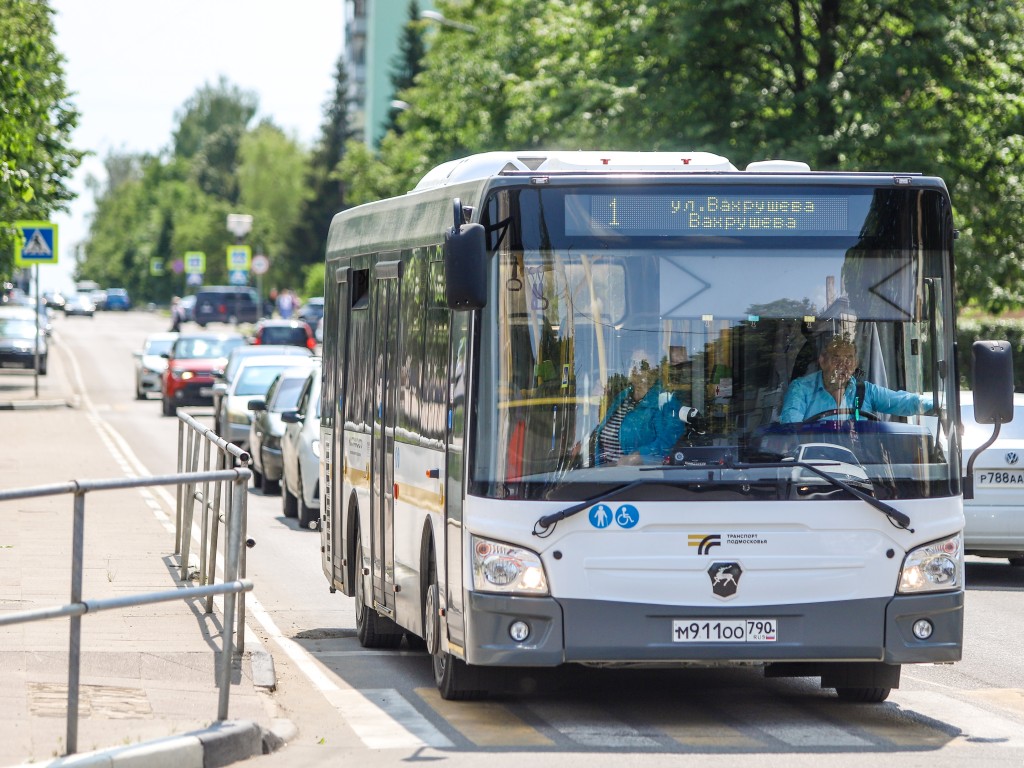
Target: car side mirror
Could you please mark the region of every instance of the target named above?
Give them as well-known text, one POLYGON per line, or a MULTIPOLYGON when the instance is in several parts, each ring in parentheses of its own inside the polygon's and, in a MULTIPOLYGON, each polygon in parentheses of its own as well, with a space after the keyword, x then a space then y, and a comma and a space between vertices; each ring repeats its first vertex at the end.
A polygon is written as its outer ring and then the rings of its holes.
POLYGON ((213 393, 223 396, 227 393, 227 384, 223 382, 215 382, 212 388, 213 393))
POLYGON ((289 410, 281 413, 281 418, 282 422, 290 424, 301 424, 304 420, 302 414, 296 410, 289 410))
POLYGON ((267 408, 265 399, 260 398, 258 399, 253 399, 249 400, 247 405, 247 409, 251 411, 265 411, 267 408))

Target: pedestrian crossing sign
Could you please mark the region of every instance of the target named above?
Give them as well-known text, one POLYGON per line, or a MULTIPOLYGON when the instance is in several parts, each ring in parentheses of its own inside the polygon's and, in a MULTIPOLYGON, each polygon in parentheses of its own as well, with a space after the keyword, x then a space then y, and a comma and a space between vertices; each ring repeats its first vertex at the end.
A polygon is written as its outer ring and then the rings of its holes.
POLYGON ((58 248, 57 225, 43 221, 17 221, 14 226, 19 230, 19 235, 15 237, 14 261, 16 266, 30 266, 36 264, 54 264, 58 262, 58 248))

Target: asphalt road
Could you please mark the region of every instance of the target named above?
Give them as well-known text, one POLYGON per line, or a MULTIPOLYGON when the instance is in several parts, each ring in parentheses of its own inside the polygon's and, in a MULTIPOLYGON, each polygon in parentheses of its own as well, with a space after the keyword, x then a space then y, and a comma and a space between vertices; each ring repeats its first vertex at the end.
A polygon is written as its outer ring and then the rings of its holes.
MULTIPOLYGON (((257 544, 248 553, 248 575, 256 584, 248 615, 250 625, 274 656, 279 686, 268 703, 298 726, 298 734, 284 750, 251 761, 261 766, 334 766, 349 759, 376 766, 424 760, 465 767, 485 759, 489 765, 592 765, 811 766, 880 765, 893 766, 1024 766, 1024 569, 1011 568, 1002 561, 973 561, 968 565, 965 659, 956 665, 904 667, 902 686, 882 706, 844 703, 809 679, 765 680, 758 669, 599 671, 569 668, 516 677, 512 693, 478 703, 446 703, 435 693, 427 655, 413 650, 367 651, 355 639, 352 600, 330 592, 321 570, 318 533, 301 529, 282 515, 280 497, 249 490, 249 535, 257 544)), ((133 351, 141 348, 145 334, 168 329, 168 318, 140 312, 55 319, 55 343, 71 354, 92 408, 123 440, 122 449, 145 472, 160 474, 175 471, 177 419, 162 417, 159 400, 135 401, 133 351)), ((212 426, 210 409, 194 408, 190 413, 212 426)))

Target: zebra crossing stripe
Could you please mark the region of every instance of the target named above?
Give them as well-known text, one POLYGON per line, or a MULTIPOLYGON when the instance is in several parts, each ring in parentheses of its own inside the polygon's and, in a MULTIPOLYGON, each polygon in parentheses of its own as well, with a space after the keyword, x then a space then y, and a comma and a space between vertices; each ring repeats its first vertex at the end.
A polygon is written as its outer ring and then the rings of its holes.
POLYGON ((1018 748, 1024 748, 1024 729, 1019 722, 1001 716, 974 704, 962 701, 943 693, 928 691, 901 691, 894 691, 890 699, 902 708, 926 717, 946 723, 960 730, 958 741, 972 744, 978 743, 1018 748))
POLYGON ((543 703, 531 705, 531 709, 561 734, 580 745, 591 747, 621 749, 661 749, 661 742, 642 733, 637 729, 623 722, 608 716, 607 712, 596 706, 573 705, 569 714, 564 706, 543 703))
POLYGON ((341 713, 347 723, 369 749, 414 749, 423 747, 450 748, 453 743, 424 717, 395 689, 335 689, 323 692, 328 701, 341 713))
POLYGON ((485 747, 555 747, 555 742, 521 719, 507 706, 493 702, 482 701, 470 703, 447 701, 441 698, 436 688, 416 688, 415 693, 456 730, 475 745, 485 747))

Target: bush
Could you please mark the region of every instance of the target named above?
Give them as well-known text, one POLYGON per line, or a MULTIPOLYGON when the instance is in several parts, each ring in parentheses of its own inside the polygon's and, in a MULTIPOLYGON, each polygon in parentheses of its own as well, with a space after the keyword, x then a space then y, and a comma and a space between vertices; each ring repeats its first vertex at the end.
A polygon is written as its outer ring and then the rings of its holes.
POLYGON ((961 389, 970 389, 973 381, 972 360, 972 346, 974 341, 982 339, 1005 340, 1010 343, 1014 359, 1014 389, 1018 392, 1024 392, 1024 358, 1021 353, 1024 348, 1024 319, 1020 318, 1005 319, 993 318, 959 319, 957 326, 957 354, 961 389))

